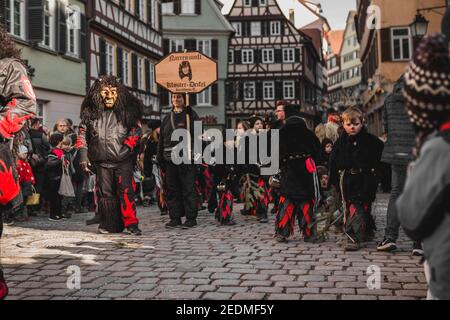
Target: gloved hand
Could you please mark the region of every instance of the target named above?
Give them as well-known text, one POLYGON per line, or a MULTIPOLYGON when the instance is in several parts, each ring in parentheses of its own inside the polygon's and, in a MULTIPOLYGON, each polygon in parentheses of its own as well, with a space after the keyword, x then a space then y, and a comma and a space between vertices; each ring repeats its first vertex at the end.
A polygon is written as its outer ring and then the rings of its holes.
POLYGON ((11 110, 8 110, 4 116, 0 118, 0 135, 4 138, 9 138, 13 137, 13 134, 21 130, 25 121, 32 117, 32 114, 26 115, 21 117, 15 114, 11 115, 11 110))

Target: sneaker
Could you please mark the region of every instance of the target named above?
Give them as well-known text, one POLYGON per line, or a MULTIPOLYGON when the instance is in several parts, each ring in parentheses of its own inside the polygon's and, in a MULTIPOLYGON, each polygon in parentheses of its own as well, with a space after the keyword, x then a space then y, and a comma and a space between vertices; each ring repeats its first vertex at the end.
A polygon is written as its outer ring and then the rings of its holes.
POLYGON ((278 243, 286 243, 289 241, 286 239, 287 238, 280 235, 276 235, 275 237, 275 241, 278 243))
POLYGON ((100 222, 100 217, 99 215, 95 215, 93 218, 86 221, 86 225, 90 225, 99 224, 100 222))
POLYGON ((225 226, 231 226, 236 225, 236 222, 234 220, 230 220, 228 221, 222 221, 220 224, 220 225, 225 226))
POLYGON ((5 216, 3 223, 3 224, 7 226, 11 226, 14 225, 15 221, 14 223, 14 219, 8 217, 7 219, 5 216))
POLYGON ((424 255, 424 250, 423 252, 422 246, 420 242, 414 242, 413 245, 412 255, 415 256, 420 256, 420 257, 424 255))
POLYGON ((360 247, 360 245, 358 242, 354 242, 350 241, 352 240, 346 239, 346 243, 344 245, 344 251, 358 251, 360 247))
POLYGON ((393 241, 385 237, 382 242, 381 241, 377 247, 377 251, 382 251, 389 252, 393 251, 397 249, 396 243, 393 241))
POLYGON ((182 226, 183 229, 193 228, 193 227, 197 226, 197 224, 196 220, 186 220, 184 224, 182 226))
POLYGON ((129 226, 126 229, 127 233, 131 235, 139 236, 142 235, 142 231, 139 229, 137 224, 133 224, 129 226))
POLYGON ((49 217, 49 219, 47 220, 52 221, 59 221, 63 220, 63 217, 59 216, 55 216, 53 217, 49 217))
POLYGON ((111 233, 107 230, 101 227, 98 228, 98 233, 101 234, 108 234, 111 233))
POLYGON ((171 220, 170 222, 165 224, 165 227, 169 229, 180 228, 181 226, 182 225, 180 220, 171 220))
POLYGON ((240 211, 241 215, 248 216, 246 215, 250 215, 250 210, 248 209, 241 209, 240 211))

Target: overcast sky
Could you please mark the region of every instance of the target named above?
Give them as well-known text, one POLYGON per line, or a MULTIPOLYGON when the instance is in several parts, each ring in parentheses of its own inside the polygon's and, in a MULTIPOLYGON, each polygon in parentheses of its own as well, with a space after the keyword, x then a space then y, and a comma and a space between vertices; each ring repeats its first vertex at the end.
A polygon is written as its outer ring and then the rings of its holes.
MULTIPOLYGON (((356 10, 356 0, 313 0, 314 3, 320 2, 323 10, 323 15, 327 18, 330 25, 333 30, 344 29, 345 27, 347 15, 350 10, 356 10)), ((287 17, 290 8, 296 9, 296 26, 299 27, 303 26, 313 21, 317 18, 295 0, 278 0, 279 5, 287 17)), ((224 13, 228 13, 234 1, 235 0, 220 0, 224 5, 222 12, 224 13)))

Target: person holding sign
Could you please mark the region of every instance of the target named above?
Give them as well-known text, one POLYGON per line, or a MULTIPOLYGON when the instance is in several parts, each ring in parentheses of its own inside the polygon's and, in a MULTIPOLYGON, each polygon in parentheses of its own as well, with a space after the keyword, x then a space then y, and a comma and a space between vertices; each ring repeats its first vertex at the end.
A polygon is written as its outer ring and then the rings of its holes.
POLYGON ((162 122, 160 130, 160 139, 158 145, 157 161, 160 166, 165 169, 166 173, 167 193, 167 202, 169 210, 170 222, 166 224, 166 228, 191 228, 197 225, 196 219, 198 214, 197 199, 197 195, 195 190, 196 169, 192 162, 192 151, 194 131, 194 122, 199 120, 197 113, 190 106, 186 106, 186 99, 184 94, 172 94, 172 109, 170 113, 166 115, 162 122), (172 141, 172 133, 178 129, 185 129, 189 134, 187 140, 177 141, 172 141), (189 163, 180 163, 176 149, 180 144, 187 153, 182 156, 190 158, 189 163), (187 219, 183 225, 181 219, 184 215, 187 219))

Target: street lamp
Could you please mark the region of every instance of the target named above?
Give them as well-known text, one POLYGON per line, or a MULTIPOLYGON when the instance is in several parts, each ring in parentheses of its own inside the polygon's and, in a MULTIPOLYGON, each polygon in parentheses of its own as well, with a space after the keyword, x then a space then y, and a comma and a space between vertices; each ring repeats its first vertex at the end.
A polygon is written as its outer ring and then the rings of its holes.
POLYGON ((429 21, 425 19, 425 17, 419 13, 417 13, 415 17, 415 20, 410 24, 411 32, 413 37, 423 37, 427 32, 429 21))

